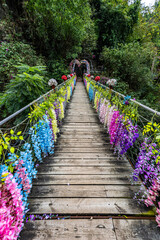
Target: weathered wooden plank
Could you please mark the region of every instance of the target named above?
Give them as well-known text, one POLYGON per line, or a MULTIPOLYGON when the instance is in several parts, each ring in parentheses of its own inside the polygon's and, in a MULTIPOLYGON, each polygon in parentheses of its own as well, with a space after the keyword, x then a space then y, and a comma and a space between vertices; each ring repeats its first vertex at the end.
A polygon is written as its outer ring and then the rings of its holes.
POLYGON ((103 157, 109 157, 114 155, 110 153, 64 153, 66 154, 62 153, 58 152, 60 153, 55 153, 54 156, 57 157, 57 156, 60 157, 72 158, 72 157, 76 158, 79 157, 83 158, 81 157, 90 157, 88 158, 97 157, 101 157, 105 158, 103 157))
POLYGON ((70 139, 72 140, 76 139, 74 140, 80 140, 84 141, 82 140, 86 141, 91 140, 95 142, 95 141, 97 142, 101 142, 103 141, 104 142, 105 140, 105 144, 106 142, 107 144, 109 139, 107 135, 105 136, 100 135, 102 136, 85 135, 87 134, 83 135, 79 134, 80 135, 76 134, 78 135, 74 134, 74 135, 67 134, 63 134, 62 136, 61 134, 58 140, 64 139, 67 140, 67 139, 70 140, 70 139))
POLYGON ((84 119, 74 118, 76 119, 69 118, 65 118, 64 123, 69 123, 67 122, 74 123, 85 123, 83 124, 90 123, 98 123, 98 119, 92 119, 94 118, 89 119, 91 118, 84 119))
POLYGON ((103 175, 105 174, 97 175, 55 175, 50 174, 50 175, 37 174, 37 179, 35 179, 33 184, 36 185, 53 185, 51 184, 57 185, 55 184, 62 185, 75 185, 79 184, 83 185, 84 184, 91 185, 96 184, 115 185, 130 185, 130 177, 128 174, 110 175, 103 175))
POLYGON ((76 119, 81 119, 87 122, 87 120, 97 120, 98 122, 98 117, 99 116, 95 115, 92 114, 91 116, 87 115, 79 115, 81 116, 73 115, 75 116, 71 115, 67 115, 65 119, 71 119, 73 122, 74 119, 78 120, 76 119))
MULTIPOLYGON (((83 131, 79 132, 81 131, 61 131, 60 134, 64 136, 70 136, 68 135, 74 136, 78 138, 82 135, 82 136, 86 135, 91 136, 94 138, 98 137, 99 135, 100 139, 102 137, 106 138, 105 137, 107 138, 108 137, 107 133, 106 133, 103 131, 96 131, 98 132, 94 131, 93 132, 89 131, 91 132, 83 131)), ((107 142, 107 139, 106 140, 107 142)))
POLYGON ((157 226, 156 222, 152 220, 134 220, 128 219, 130 220, 124 219, 113 219, 114 226, 116 234, 116 239, 119 240, 159 240, 160 238, 160 230, 157 226))
POLYGON ((24 229, 21 233, 21 239, 24 240, 73 240, 77 239, 88 240, 116 240, 115 234, 113 226, 112 221, 111 219, 95 219, 91 220, 83 219, 68 219, 64 220, 49 220, 35 221, 29 222, 25 225, 24 229))
MULTIPOLYGON (((96 156, 92 157, 88 156, 82 157, 81 156, 75 157, 70 157, 72 158, 65 156, 61 156, 63 157, 57 156, 55 156, 53 155, 47 158, 49 159, 52 158, 50 159, 54 158, 55 160, 58 159, 84 159, 88 160, 93 159, 101 160, 110 159, 115 159, 116 156, 113 154, 111 155, 110 155, 102 157, 96 156)), ((119 161, 121 160, 117 160, 117 162, 119 161)), ((123 160, 126 161, 128 160, 123 160)))
POLYGON ((76 127, 81 126, 79 127, 84 126, 93 126, 97 127, 97 123, 93 123, 87 122, 85 124, 83 123, 78 123, 70 122, 66 122, 68 123, 64 123, 63 126, 78 126, 76 127))
POLYGON ((99 142, 99 140, 106 140, 106 143, 109 139, 109 138, 106 133, 106 136, 98 135, 99 136, 95 135, 82 134, 84 135, 80 134, 75 135, 77 134, 72 135, 74 134, 62 134, 64 135, 60 135, 59 139, 67 139, 65 138, 70 139, 80 139, 84 140, 93 139, 91 140, 99 142))
MULTIPOLYGON (((61 138, 61 136, 55 144, 70 144, 74 145, 74 143, 79 144, 83 144, 87 143, 88 144, 92 144, 97 143, 97 142, 96 140, 92 138, 91 140, 91 138, 87 139, 79 138, 80 139, 76 138, 71 139, 73 138, 66 139, 68 138, 61 138)), ((109 145, 108 140, 103 139, 99 139, 101 140, 98 140, 98 143, 102 145, 109 145)), ((111 145, 110 146, 111 148, 111 145)))
POLYGON ((55 147, 55 152, 58 153, 58 152, 63 153, 78 153, 76 152, 81 153, 100 153, 98 152, 103 153, 103 152, 106 153, 110 150, 107 150, 110 148, 104 147, 95 148, 90 147, 86 148, 80 147, 82 148, 78 147, 74 147, 74 148, 67 146, 69 147, 65 147, 59 146, 60 147, 55 147))
POLYGON ((72 115, 73 116, 80 116, 78 115, 86 116, 90 116, 88 117, 93 116, 95 116, 93 117, 97 116, 97 114, 94 110, 90 109, 89 111, 89 107, 87 110, 87 106, 86 108, 80 109, 75 109, 77 108, 71 109, 67 109, 66 114, 66 116, 72 115))
POLYGON ((101 166, 101 167, 105 166, 116 167, 117 165, 119 166, 130 167, 130 163, 129 162, 121 161, 123 162, 119 161, 117 163, 117 160, 114 161, 110 159, 111 160, 106 161, 88 160, 84 160, 68 159, 56 159, 52 158, 54 159, 50 159, 45 162, 44 162, 41 164, 49 167, 50 166, 101 166))
POLYGON ((71 119, 77 118, 75 119, 79 118, 82 119, 86 119, 86 116, 89 118, 93 117, 92 116, 97 118, 97 114, 92 112, 86 112, 88 111, 84 112, 80 112, 77 114, 76 115, 76 111, 74 112, 67 112, 66 120, 68 118, 73 118, 71 119))
POLYGON ((62 128, 69 128, 67 129, 74 128, 78 128, 82 129, 85 128, 83 129, 88 128, 90 128, 97 129, 95 128, 100 129, 104 129, 104 126, 102 124, 96 125, 98 124, 92 124, 88 123, 84 125, 83 123, 78 123, 80 124, 76 123, 75 124, 73 123, 68 124, 70 123, 65 124, 65 122, 62 126, 62 128))
POLYGON ((137 203, 137 201, 132 199, 118 198, 64 198, 42 198, 40 199, 31 199, 29 200, 29 204, 30 214, 41 214, 45 213, 64 214, 105 214, 140 214, 143 212, 148 211, 148 208, 144 206, 144 205, 140 207, 137 203))
POLYGON ((82 106, 78 105, 71 105, 73 106, 70 105, 67 109, 68 112, 69 110, 73 112, 75 111, 73 110, 76 110, 78 114, 81 110, 82 111, 86 110, 86 112, 90 111, 91 112, 95 112, 96 114, 96 111, 92 108, 91 108, 89 103, 82 106))
POLYGON ((61 144, 61 141, 59 141, 55 144, 55 148, 69 148, 67 147, 71 148, 69 147, 76 148, 97 148, 97 147, 110 149, 111 147, 110 143, 106 143, 92 142, 73 142, 75 143, 71 142, 66 143, 62 142, 61 144))
POLYGON ((54 185, 49 185, 33 186, 30 198, 42 198, 40 197, 49 198, 56 198, 60 197, 65 198, 63 197, 84 198, 84 197, 91 198, 95 198, 99 197, 103 198, 133 198, 136 191, 138 191, 138 186, 114 185, 113 186, 109 185, 80 185, 76 184, 78 185, 62 185, 58 186, 54 185))
POLYGON ((96 198, 95 197, 105 198, 106 196, 106 190, 104 186, 102 185, 98 186, 72 185, 67 185, 63 186, 63 185, 57 187, 52 185, 46 186, 40 185, 42 186, 35 186, 32 188, 32 192, 30 196, 30 198, 55 198, 62 197, 60 198, 69 197, 75 197, 79 198, 90 197, 96 198))
POLYGON ((71 174, 82 174, 80 175, 86 174, 90 175, 91 174, 109 174, 107 175, 114 174, 131 174, 132 170, 133 171, 131 167, 130 168, 122 167, 94 167, 90 166, 86 167, 87 166, 81 167, 76 167, 78 166, 73 167, 67 166, 69 167, 64 166, 66 167, 61 166, 59 167, 49 167, 42 165, 38 168, 39 175, 40 174, 64 174, 62 175, 71 174))
POLYGON ((106 133, 106 130, 99 128, 100 129, 96 128, 97 129, 93 128, 95 129, 91 128, 74 128, 76 129, 70 128, 71 129, 66 128, 62 128, 59 130, 62 130, 60 131, 64 133, 65 132, 69 133, 67 132, 69 132, 73 134, 76 132, 78 133, 85 132, 83 133, 88 133, 89 132, 94 134, 95 135, 97 133, 106 133))
POLYGON ((67 109, 66 114, 66 116, 73 114, 73 116, 77 115, 76 116, 80 115, 89 116, 91 115, 95 117, 96 115, 98 118, 96 111, 93 110, 95 109, 90 109, 87 105, 86 107, 82 109, 83 108, 73 108, 67 109))
POLYGON ((91 131, 95 130, 94 131, 99 130, 103 131, 102 130, 106 132, 108 130, 105 129, 101 126, 95 127, 97 126, 82 126, 84 125, 80 126, 75 126, 77 125, 73 126, 69 125, 71 126, 64 126, 64 125, 60 128, 63 132, 63 130, 70 131, 75 131, 73 130, 82 131, 88 131, 93 130, 91 131))

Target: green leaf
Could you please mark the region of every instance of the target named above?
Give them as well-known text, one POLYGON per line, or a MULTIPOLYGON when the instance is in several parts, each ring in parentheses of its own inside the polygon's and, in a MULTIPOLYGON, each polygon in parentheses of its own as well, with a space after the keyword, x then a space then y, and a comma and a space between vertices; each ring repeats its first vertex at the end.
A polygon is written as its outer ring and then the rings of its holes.
POLYGON ((11 153, 14 153, 15 152, 15 148, 13 147, 11 147, 10 150, 11 153))
POLYGON ((8 149, 8 145, 6 144, 4 144, 4 149, 8 149))
POLYGON ((17 132, 18 137, 22 132, 23 131, 18 131, 20 132, 17 132))
POLYGON ((23 136, 20 136, 19 138, 20 140, 24 140, 23 136))
POLYGON ((12 165, 10 165, 9 168, 8 168, 11 173, 13 173, 14 169, 12 165))
POLYGON ((1 145, 0 146, 0 155, 2 155, 3 149, 1 145))
POLYGON ((12 136, 14 133, 14 132, 11 128, 10 133, 12 136))

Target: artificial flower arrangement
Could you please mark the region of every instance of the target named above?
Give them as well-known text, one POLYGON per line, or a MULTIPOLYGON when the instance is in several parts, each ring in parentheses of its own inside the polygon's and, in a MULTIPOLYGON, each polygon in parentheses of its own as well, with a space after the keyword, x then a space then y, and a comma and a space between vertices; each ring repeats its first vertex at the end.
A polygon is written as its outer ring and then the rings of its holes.
POLYGON ((67 80, 67 76, 66 75, 62 75, 61 79, 65 81, 67 80))
POLYGON ((56 80, 55 79, 51 79, 48 81, 48 85, 52 87, 52 89, 56 89, 55 88, 58 84, 56 80))
POLYGON ((68 74, 67 76, 67 80, 68 79, 72 78, 75 74, 68 74))
POLYGON ((44 102, 38 105, 36 104, 29 115, 29 120, 32 125, 28 131, 29 134, 28 139, 30 143, 23 139, 22 132, 20 131, 16 133, 11 129, 9 133, 0 136, 0 158, 3 163, 0 167, 0 212, 1 216, 0 221, 0 239, 4 240, 9 239, 17 240, 18 237, 22 229, 25 216, 28 210, 28 206, 27 199, 32 187, 32 181, 36 176, 38 163, 41 162, 47 156, 54 153, 54 143, 56 140, 58 131, 58 125, 64 117, 64 112, 67 102, 72 95, 73 90, 76 83, 76 78, 74 77, 64 84, 65 85, 55 92, 51 92, 44 102), (22 145, 17 149, 12 147, 12 142, 17 140, 22 141, 22 145), (8 157, 6 154, 8 152, 8 157))
POLYGON ((99 81, 100 80, 100 76, 96 76, 95 79, 95 81, 99 81))
POLYGON ((138 139, 141 141, 141 146, 137 149, 138 153, 134 172, 132 178, 136 182, 139 178, 139 177, 143 176, 142 181, 139 192, 135 193, 135 199, 139 195, 142 190, 144 185, 148 188, 141 198, 141 200, 148 206, 156 207, 156 220, 160 228, 160 125, 155 122, 150 122, 144 127, 143 134, 144 137, 140 137, 141 133, 137 124, 139 118, 138 107, 133 101, 130 101, 132 96, 126 96, 122 102, 116 94, 113 98, 111 91, 98 86, 95 82, 86 77, 84 80, 84 84, 88 93, 90 101, 94 103, 94 107, 99 115, 100 122, 106 126, 108 130, 110 137, 110 142, 113 147, 115 152, 117 152, 119 157, 125 157, 125 156, 131 148, 135 147, 134 143, 135 144, 138 139))
POLYGON ((116 79, 110 79, 106 82, 109 87, 112 88, 116 85, 117 81, 116 79))

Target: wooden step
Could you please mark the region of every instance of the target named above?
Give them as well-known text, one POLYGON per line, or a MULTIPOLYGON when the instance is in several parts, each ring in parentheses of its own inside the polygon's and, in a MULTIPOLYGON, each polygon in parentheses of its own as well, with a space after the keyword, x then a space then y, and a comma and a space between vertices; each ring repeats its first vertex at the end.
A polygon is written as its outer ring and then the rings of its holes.
POLYGON ((48 220, 50 221, 45 220, 30 222, 26 224, 24 229, 21 234, 21 238, 24 240, 58 240, 73 240, 77 239, 88 240, 90 239, 95 240, 116 240, 113 224, 111 219, 107 219, 103 220, 102 219, 94 220, 77 219, 71 220, 65 219, 67 220, 48 220))
POLYGON ((88 219, 67 219, 68 217, 66 219, 62 217, 62 220, 44 220, 38 221, 40 220, 29 222, 25 225, 24 229, 21 234, 21 239, 26 240, 69 240, 81 239, 84 240, 134 240, 159 240, 160 233, 160 229, 156 225, 155 221, 151 220, 136 219, 92 219, 94 218, 88 219))
POLYGON ((130 214, 135 215, 144 213, 148 211, 148 208, 143 205, 141 207, 138 205, 136 200, 124 198, 39 198, 41 199, 35 198, 37 199, 30 199, 29 203, 30 213, 31 214, 43 214, 47 213, 60 214, 86 214, 90 215, 91 214, 107 214, 105 215, 114 214, 123 214, 121 215, 130 214))
POLYGON ((55 151, 54 156, 57 157, 63 157, 70 158, 74 157, 75 158, 79 157, 83 158, 85 157, 89 158, 96 157, 101 157, 105 158, 103 157, 109 157, 114 155, 110 153, 64 153, 58 152, 56 153, 55 151))
MULTIPOLYGON (((130 176, 127 174, 121 173, 114 175, 107 175, 103 174, 99 175, 89 174, 91 175, 86 174, 80 175, 75 174, 67 175, 61 175, 43 174, 39 174, 38 172, 37 177, 34 181, 34 185, 57 185, 75 185, 79 184, 84 185, 108 185, 129 185, 130 187, 130 176)), ((139 182, 136 183, 139 184, 139 182)))
POLYGON ((68 175, 73 174, 81 175, 86 174, 90 175, 96 174, 94 175, 103 174, 109 175, 112 174, 116 175, 115 174, 119 175, 120 174, 129 174, 129 176, 132 172, 132 168, 127 167, 127 168, 122 166, 114 167, 108 167, 88 166, 86 167, 85 165, 84 167, 74 166, 70 167, 70 166, 49 167, 42 165, 38 168, 38 174, 50 174, 57 175, 61 174, 65 175, 70 174, 68 175))
POLYGON ((58 186, 54 185, 49 185, 33 186, 30 198, 69 198, 67 197, 74 198, 98 198, 96 197, 103 198, 133 198, 134 196, 135 191, 139 191, 137 186, 132 186, 124 185, 126 186, 120 185, 80 185, 76 184, 78 185, 62 185, 58 186))
POLYGON ((100 153, 98 152, 103 153, 111 153, 108 148, 104 147, 97 147, 99 148, 91 147, 86 147, 88 148, 82 147, 68 147, 70 146, 66 147, 58 146, 59 147, 55 147, 55 153, 59 153, 57 152, 64 153, 100 153))

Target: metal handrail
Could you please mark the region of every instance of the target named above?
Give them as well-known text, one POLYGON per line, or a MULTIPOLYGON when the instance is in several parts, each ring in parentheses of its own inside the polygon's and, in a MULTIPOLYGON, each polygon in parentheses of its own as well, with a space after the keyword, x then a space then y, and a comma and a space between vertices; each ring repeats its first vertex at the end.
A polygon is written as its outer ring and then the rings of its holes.
MULTIPOLYGON (((1 126, 6 123, 10 120, 16 116, 21 113, 28 108, 43 98, 51 92, 54 90, 52 89, 46 93, 30 103, 16 112, 12 114, 6 118, 1 121, 0 122, 0 126, 1 126)), ((70 79, 68 80, 67 81, 60 84, 56 87, 55 86, 55 91, 57 88, 57 90, 67 83, 69 80, 70 82, 70 79)))
MULTIPOLYGON (((157 115, 158 116, 160 116, 160 112, 157 111, 147 106, 142 104, 135 100, 131 99, 129 100, 135 103, 145 109, 157 115)), ((110 88, 100 83, 95 81, 96 80, 93 80, 96 84, 101 86, 106 89, 110 89, 110 88)), ((126 96, 112 89, 110 90, 124 98, 126 96)))

